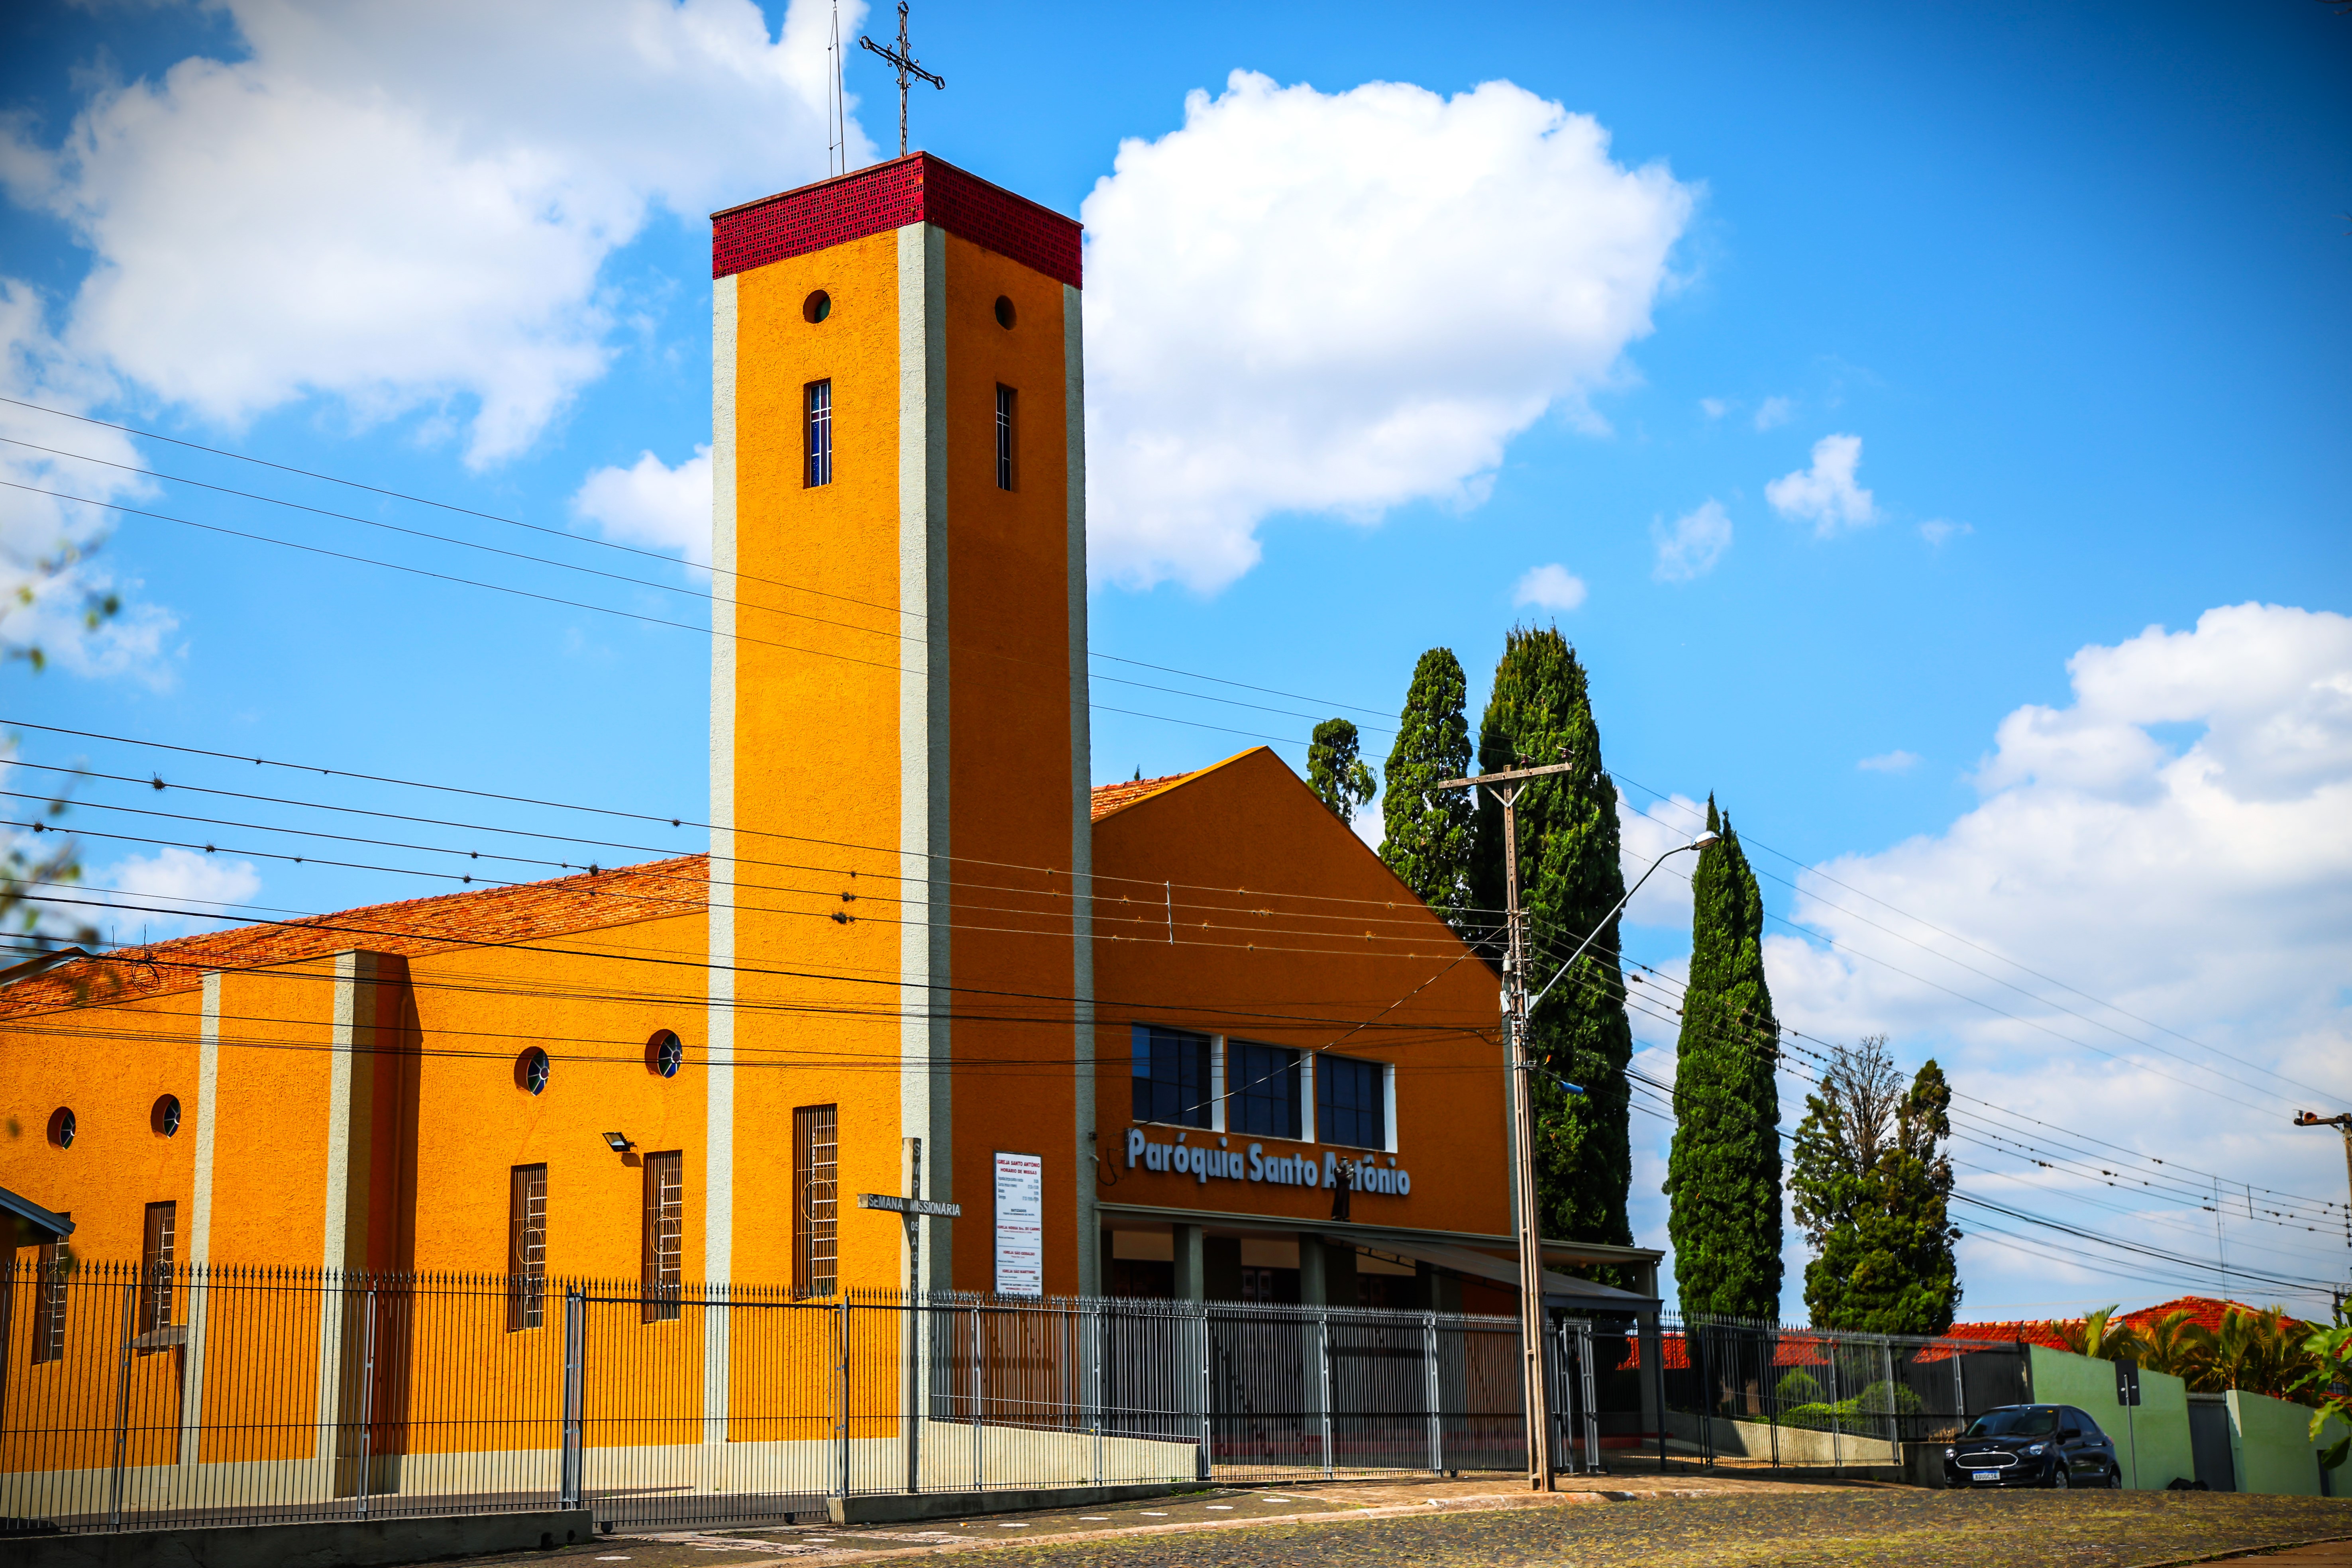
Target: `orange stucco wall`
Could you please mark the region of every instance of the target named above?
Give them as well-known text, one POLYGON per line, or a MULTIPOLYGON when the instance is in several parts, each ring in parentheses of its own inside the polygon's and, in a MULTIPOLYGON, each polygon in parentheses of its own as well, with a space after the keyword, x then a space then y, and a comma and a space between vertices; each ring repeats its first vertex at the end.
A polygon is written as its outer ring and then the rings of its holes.
POLYGON ((102 1005, 29 1020, 0 1037, 0 1184, 49 1207, 71 1212, 79 1245, 93 1256, 138 1258, 147 1203, 177 1202, 184 1223, 192 1202, 200 997, 189 993, 110 1006, 102 1005), (168 1092, 182 1101, 184 1121, 178 1135, 165 1139, 151 1130, 150 1116, 156 1099, 168 1092), (71 1149, 56 1149, 46 1138, 49 1116, 61 1106, 73 1109, 79 1128, 71 1149))
MULTIPOLYGON (((899 321, 898 236, 885 232, 738 276, 736 384, 738 619, 734 726, 736 1003, 735 1156, 738 1182, 732 1272, 740 1279, 788 1281, 792 1277, 791 1160, 793 1108, 824 1103, 837 1106, 841 1192, 898 1190, 899 742, 899 321), (824 488, 803 485, 803 388, 832 381, 835 479, 824 488), (803 302, 820 289, 832 300, 826 321, 807 322, 803 302)), ((898 1273, 898 1234, 881 1216, 856 1215, 845 1204, 838 1229, 844 1277, 884 1284, 898 1273)))
MULTIPOLYGON (((1332 1196, 1326 1188, 1216 1180, 1127 1168, 1124 1133, 1132 1125, 1131 1026, 1140 1022, 1395 1065, 1396 1161, 1413 1175, 1409 1197, 1356 1192, 1350 1213, 1355 1223, 1498 1236, 1509 1234, 1505 1070, 1496 1042, 1496 979, 1271 752, 1259 748, 1124 806, 1095 825, 1095 865, 1104 903, 1097 916, 1097 963, 1099 1155, 1117 1178, 1097 1192, 1101 1201, 1275 1216, 1328 1228, 1332 1196)), ((1322 1152, 1326 1145, 1229 1133, 1231 1148, 1262 1142, 1266 1157, 1322 1152)), ((1202 1142, 1202 1131, 1153 1127, 1153 1140, 1202 1142)))
POLYGON ((1062 284, 952 235, 946 238, 947 440, 950 644, 950 801, 954 970, 960 984, 951 1034, 954 1096, 953 1188, 965 1211, 953 1228, 955 1287, 993 1289, 993 1154, 1034 1153, 1044 1159, 1045 1291, 1073 1294, 1078 1286, 1074 1205, 1067 1198, 1076 1162, 1071 1031, 1048 1021, 1072 1016, 1071 853, 1066 419, 1062 284), (996 468, 996 387, 1015 390, 1015 489, 999 489, 996 468), (994 310, 1000 296, 1013 303, 1014 325, 1001 326, 994 310))

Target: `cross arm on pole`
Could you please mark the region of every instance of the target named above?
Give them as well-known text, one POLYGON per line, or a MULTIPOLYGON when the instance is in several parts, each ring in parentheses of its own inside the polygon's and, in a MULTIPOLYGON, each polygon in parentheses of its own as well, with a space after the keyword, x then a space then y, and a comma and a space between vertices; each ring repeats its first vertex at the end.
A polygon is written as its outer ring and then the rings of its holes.
POLYGON ((1580 770, 1580 763, 1562 763, 1533 767, 1497 771, 1477 775, 1442 781, 1432 787, 1441 790, 1490 785, 1568 773, 1580 770))

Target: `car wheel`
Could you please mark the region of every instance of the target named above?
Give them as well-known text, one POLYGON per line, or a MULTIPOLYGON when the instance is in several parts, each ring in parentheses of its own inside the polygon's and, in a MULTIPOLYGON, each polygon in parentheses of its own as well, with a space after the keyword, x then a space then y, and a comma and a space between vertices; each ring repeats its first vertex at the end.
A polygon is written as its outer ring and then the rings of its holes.
POLYGON ((2049 1484, 2054 1489, 2067 1489, 2070 1485, 2069 1472, 2062 1460, 2054 1467, 2049 1484))
POLYGON ((2108 1489, 2123 1489, 2124 1484, 2121 1478, 2120 1468, 2116 1466, 2111 1466, 2106 1483, 2108 1489))

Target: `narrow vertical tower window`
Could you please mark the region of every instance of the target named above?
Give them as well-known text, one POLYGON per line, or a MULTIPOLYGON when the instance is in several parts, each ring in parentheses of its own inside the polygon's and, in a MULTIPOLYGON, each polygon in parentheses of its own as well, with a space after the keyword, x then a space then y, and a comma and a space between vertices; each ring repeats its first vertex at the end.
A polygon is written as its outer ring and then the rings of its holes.
POLYGON ((794 1207, 793 1286, 796 1293, 805 1296, 827 1296, 835 1291, 837 1274, 837 1158, 836 1106, 797 1107, 793 1112, 794 1207))
POLYGON ((810 489, 831 484, 833 478, 833 436, 830 379, 809 384, 805 389, 805 486, 810 489))
POLYGON ((1000 384, 996 388, 996 485, 1000 489, 1009 491, 1015 489, 1015 416, 1016 394, 1014 389, 1000 384))
MULTIPOLYGON (((165 1202, 147 1205, 145 1208, 136 1333, 143 1338, 171 1325, 173 1319, 173 1295, 176 1232, 176 1203, 165 1202)), ((151 1344, 142 1349, 161 1348, 151 1344)))
POLYGON ((681 1315, 683 1190, 682 1156, 678 1151, 646 1154, 643 1163, 644 1197, 642 1266, 642 1322, 677 1321, 681 1315))
POLYGON ((536 1329, 543 1325, 546 1253, 547 1166, 543 1163, 511 1168, 510 1174, 508 1331, 536 1329))

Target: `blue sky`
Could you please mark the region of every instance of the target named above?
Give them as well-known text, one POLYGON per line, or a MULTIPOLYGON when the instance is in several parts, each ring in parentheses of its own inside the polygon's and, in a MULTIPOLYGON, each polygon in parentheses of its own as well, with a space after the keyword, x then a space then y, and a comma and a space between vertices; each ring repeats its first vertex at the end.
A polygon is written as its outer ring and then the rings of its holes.
MULTIPOLYGON (((2336 1239, 2275 1224, 2251 1234, 2287 1277, 2342 1277, 2344 1191, 2332 1139, 2284 1128, 2294 1104, 2352 1095, 2345 973, 2352 752, 2347 350, 2352 350, 2352 22, 2324 6, 1557 7, 1212 6, 1136 13, 930 4, 915 11, 917 50, 950 85, 914 99, 917 144, 1088 222, 1097 560, 1120 563, 1091 601, 1097 649, 1312 696, 1283 715, 1101 687, 1097 700, 1165 716, 1097 715, 1097 780, 1190 768, 1251 742, 1172 717, 1298 741, 1337 702, 1392 709, 1422 649, 1452 646, 1480 689, 1514 618, 1556 619, 1591 665, 1608 761, 1643 787, 1727 804, 1768 873, 1783 1016, 1825 1039, 1886 1031, 1905 1066, 1935 1053, 1981 1099, 2240 1181, 2335 1205, 2336 1239), (1157 544, 1107 441, 1171 429, 1229 468, 1157 544), (1276 265, 1220 274, 1192 255, 1202 235, 1267 258, 1385 247, 1362 320, 1300 294, 1276 265), (1236 205, 1248 182, 1369 198, 1349 226, 1236 205), (1286 412, 1277 451, 1237 439, 1192 394, 1286 412), (1273 371, 1228 348, 1265 321, 1287 357, 1273 371), (1378 435, 1382 413, 1442 432, 1462 409, 1460 440, 1378 435), (1580 316, 1559 298, 1586 280, 1612 308, 1580 316), (1376 483, 1365 456, 1412 452, 1376 483)), ((562 541, 11 408, 0 435, 646 579, 621 584, 207 492, 11 451, 12 480, 668 619, 696 620, 690 570, 583 543, 628 525, 572 504, 598 469, 684 470, 709 436, 707 211, 822 174, 822 13, 729 5, 367 11, 257 4, 13 11, 0 60, 0 310, 8 395, 581 535, 562 541), (660 72, 623 46, 631 13, 702 28, 660 72)), ((705 796, 707 637, 128 516, 109 522, 19 489, 0 499, 19 556, 74 530, 131 611, 87 646, 45 612, 51 669, 0 671, 6 719, 691 817, 705 796)), ((247 877, 88 839, 95 868, 150 857, 122 885, 313 910, 432 889, 414 876, 246 859, 247 877)), ((2156 1299, 2200 1280, 2162 1267, 2115 1278, 1981 1241, 1963 1255, 1973 1310, 2156 1299)), ((1977 1192, 2211 1257, 2210 1214, 2135 1212, 1978 1148, 1977 1192)), ((254 771, 23 731, 20 758, 243 786, 254 771)), ((857 162, 896 135, 893 94, 872 57, 849 56, 857 162)), ((1675 973, 1687 909, 1665 881, 1630 938, 1636 956, 1675 973)), ((1662 1122, 1637 1119, 1636 1231, 1662 1245, 1662 1122)), ((284 778, 285 795, 414 811, 410 792, 284 778)), ((84 798, 163 809, 181 797, 88 785, 84 798)), ((473 804, 448 816, 529 826, 530 810, 473 804)), ((1651 1071, 1670 1074, 1671 1039, 1641 1023, 1651 1071)))

